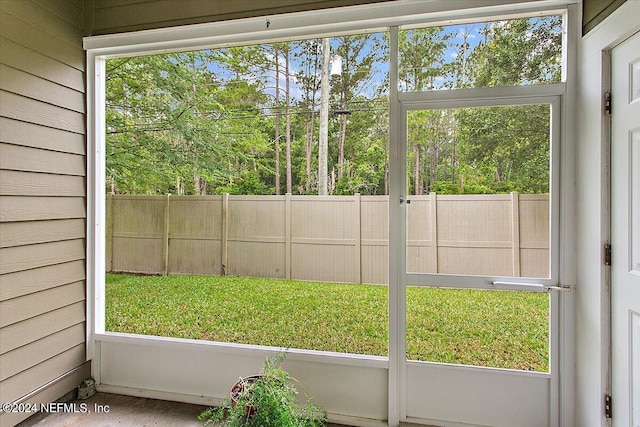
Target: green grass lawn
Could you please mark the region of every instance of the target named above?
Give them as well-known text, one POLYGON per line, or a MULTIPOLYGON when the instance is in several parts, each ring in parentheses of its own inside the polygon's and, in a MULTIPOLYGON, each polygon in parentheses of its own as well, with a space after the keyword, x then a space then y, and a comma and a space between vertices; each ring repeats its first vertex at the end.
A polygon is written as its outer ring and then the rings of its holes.
MULTIPOLYGON (((386 286, 308 282, 246 277, 190 276, 146 276, 106 274, 106 327, 108 331, 327 351, 386 356, 388 335, 388 295, 386 286)), ((548 295, 520 292, 415 288, 407 289, 407 358, 414 360, 497 367, 524 370, 548 371, 548 295)))

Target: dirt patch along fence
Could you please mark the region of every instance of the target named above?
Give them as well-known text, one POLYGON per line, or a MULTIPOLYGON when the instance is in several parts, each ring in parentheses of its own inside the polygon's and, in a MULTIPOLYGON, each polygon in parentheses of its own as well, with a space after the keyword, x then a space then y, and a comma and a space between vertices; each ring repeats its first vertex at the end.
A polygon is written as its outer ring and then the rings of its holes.
MULTIPOLYGON (((189 274, 250 276, 335 282, 387 284, 388 277, 388 196, 350 196, 145 196, 107 195, 106 271, 164 274, 189 274)), ((407 211, 407 271, 452 274, 474 274, 525 277, 547 277, 549 269, 549 200, 547 195, 437 195, 433 193, 425 196, 411 196, 407 211)))

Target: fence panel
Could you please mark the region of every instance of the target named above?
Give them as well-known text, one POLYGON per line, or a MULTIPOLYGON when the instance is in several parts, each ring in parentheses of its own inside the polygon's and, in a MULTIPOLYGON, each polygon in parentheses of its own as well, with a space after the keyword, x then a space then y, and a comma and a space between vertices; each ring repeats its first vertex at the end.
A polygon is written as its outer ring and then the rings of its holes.
POLYGON ((407 206, 407 271, 414 273, 436 273, 438 270, 438 255, 437 234, 434 226, 434 205, 435 198, 430 195, 428 196, 410 196, 410 202, 407 206))
MULTIPOLYGON (((388 196, 382 196, 171 196, 109 196, 107 200, 107 267, 110 271, 251 276, 353 283, 388 283, 388 196)), ((514 193, 507 195, 412 196, 407 212, 408 228, 407 267, 409 271, 451 274, 475 274, 534 277, 547 277, 549 270, 549 203, 547 195, 521 195, 514 193)))
POLYGON ((549 198, 545 195, 520 195, 520 243, 521 275, 524 277, 547 277, 549 274, 549 236, 550 232, 549 215, 549 198))
POLYGON ((146 273, 159 273, 163 271, 163 240, 165 196, 113 196, 111 200, 111 209, 112 215, 109 219, 112 232, 111 238, 106 239, 111 242, 111 249, 112 257, 111 264, 112 271, 126 271, 146 273))
POLYGON ((227 245, 227 274, 237 276, 250 276, 280 278, 286 278, 285 261, 285 196, 229 196, 228 207, 226 218, 228 230, 227 245))
POLYGON ((171 196, 169 206, 169 239, 168 272, 176 274, 191 274, 218 275, 222 274, 222 210, 223 196, 171 196))
POLYGON ((385 284, 388 282, 388 231, 389 227, 388 204, 388 196, 362 196, 360 207, 361 211, 360 215, 361 219, 361 246, 360 250, 361 256, 361 275, 362 283, 385 284))
POLYGON ((458 195, 454 196, 437 196, 438 273, 451 274, 470 274, 511 276, 513 272, 512 268, 511 195, 471 195, 467 196, 458 195))
POLYGON ((359 237, 359 198, 344 196, 340 197, 324 196, 298 196, 292 197, 291 214, 291 265, 292 271, 291 278, 302 280, 312 280, 336 282, 359 282, 359 268, 360 264, 359 250, 356 254, 356 246, 360 246, 359 237))

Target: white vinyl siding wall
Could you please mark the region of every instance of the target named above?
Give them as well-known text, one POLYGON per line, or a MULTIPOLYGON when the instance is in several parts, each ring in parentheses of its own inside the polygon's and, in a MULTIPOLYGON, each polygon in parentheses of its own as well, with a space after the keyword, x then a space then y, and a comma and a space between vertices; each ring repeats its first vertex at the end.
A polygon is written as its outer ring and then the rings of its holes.
MULTIPOLYGON (((0 4, 0 338, 0 394, 2 402, 18 402, 43 403, 55 400, 73 389, 90 374, 85 345, 85 221, 86 213, 85 190, 85 56, 82 46, 84 5, 81 0, 3 0, 0 4)), ((0 425, 12 426, 31 414, 1 413, 0 425)))

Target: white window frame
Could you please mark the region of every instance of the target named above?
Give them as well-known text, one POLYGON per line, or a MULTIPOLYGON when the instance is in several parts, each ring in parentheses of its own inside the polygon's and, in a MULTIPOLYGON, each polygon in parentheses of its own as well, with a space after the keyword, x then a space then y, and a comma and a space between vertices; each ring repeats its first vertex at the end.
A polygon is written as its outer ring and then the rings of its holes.
MULTIPOLYGON (((449 25, 463 22, 502 19, 558 13, 569 13, 569 29, 565 29, 565 50, 563 72, 563 81, 573 76, 578 28, 577 0, 466 0, 454 3, 422 1, 393 2, 195 25, 84 38, 84 45, 87 53, 87 359, 93 359, 93 374, 100 383, 100 339, 125 341, 129 338, 105 333, 105 240, 105 182, 104 159, 105 135, 105 62, 110 58, 176 51, 214 48, 361 32, 386 31, 397 27, 409 28, 416 25, 449 25)), ((558 221, 551 229, 552 245, 556 245, 557 266, 550 269, 559 273, 543 286, 573 285, 572 211, 573 207, 573 167, 571 163, 575 150, 572 134, 568 131, 575 120, 571 107, 576 97, 572 80, 569 85, 550 85, 528 88, 518 88, 518 92, 541 91, 547 97, 557 96, 562 86, 560 135, 563 141, 560 154, 563 163, 557 176, 558 191, 552 192, 559 207, 558 221)), ((387 360, 389 390, 388 415, 389 425, 395 425, 406 417, 401 374, 405 366, 404 337, 405 287, 407 283, 418 284, 423 280, 406 274, 406 262, 393 255, 402 243, 396 224, 390 224, 389 358, 364 357, 350 358, 346 364, 356 364, 367 359, 377 366, 387 360)), ((562 359, 557 363, 567 367, 560 371, 563 384, 572 384, 571 364, 573 332, 571 295, 551 303, 560 312, 558 333, 552 337, 552 345, 561 348, 562 359)), ((570 425, 573 418, 571 386, 554 384, 551 392, 552 400, 559 402, 551 408, 550 425, 570 425), (569 410, 559 414, 559 406, 569 410)), ((453 91, 430 94, 400 94, 392 83, 390 94, 390 116, 398 118, 405 105, 449 97, 452 103, 461 92, 453 91)), ((398 147, 398 123, 390 119, 392 151, 398 147)), ((402 196, 401 188, 392 189, 402 180, 395 171, 390 198, 402 196)), ((397 74, 397 51, 391 51, 391 70, 397 74)), ((167 338, 162 341, 186 347, 184 340, 167 338)), ((504 88, 486 89, 497 97, 504 88)), ((300 351, 315 359, 322 357, 315 352, 300 351)), ((447 278, 430 277, 429 282, 444 280, 443 284, 449 283, 447 278)), ((143 344, 147 338, 137 336, 130 339, 143 344)), ((462 96, 467 97, 474 92, 485 89, 474 89, 462 96)), ((390 217, 396 207, 390 202, 390 217)), ((500 278, 485 278, 496 283, 500 278)), ((251 351, 252 346, 237 346, 251 351)))

